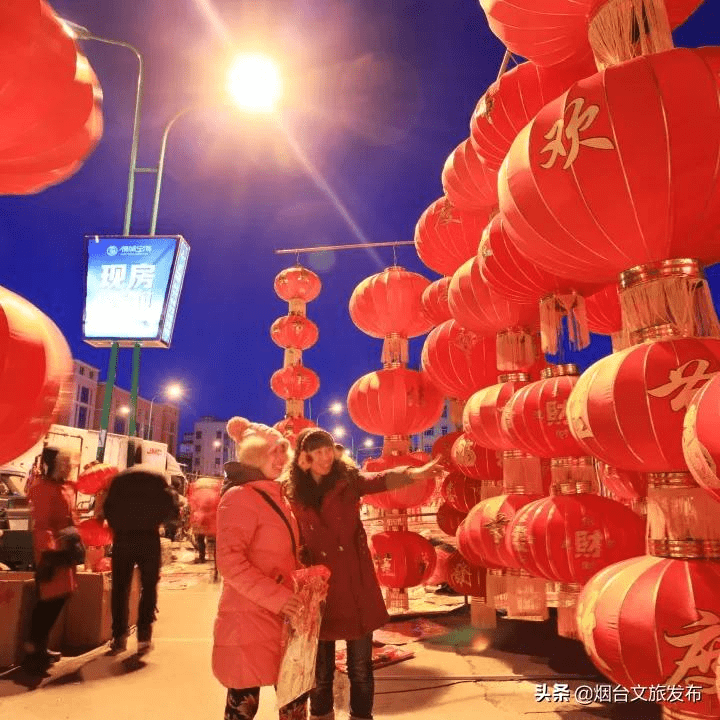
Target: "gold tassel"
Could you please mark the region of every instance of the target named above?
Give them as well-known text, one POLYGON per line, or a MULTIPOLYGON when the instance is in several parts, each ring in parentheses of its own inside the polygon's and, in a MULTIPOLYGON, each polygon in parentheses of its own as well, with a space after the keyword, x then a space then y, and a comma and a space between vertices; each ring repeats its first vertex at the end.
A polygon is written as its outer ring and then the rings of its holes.
POLYGON ((395 510, 383 511, 381 516, 384 532, 403 531, 408 531, 408 518, 406 510, 395 510))
POLYGON ((304 406, 304 401, 299 399, 287 399, 286 402, 286 410, 285 415, 292 418, 301 417, 303 416, 304 406))
POLYGON ((449 410, 448 415, 451 422, 456 430, 461 430, 463 425, 462 416, 463 418, 464 405, 465 405, 464 401, 454 398, 448 398, 448 406, 449 410))
POLYGON ((495 497, 503 493, 503 482, 497 482, 481 481, 481 501, 495 497))
POLYGON ((579 639, 577 619, 577 609, 579 596, 582 589, 582 585, 575 583, 561 583, 559 587, 557 615, 558 623, 558 635, 562 637, 573 639, 579 639))
POLYGON ((300 299, 294 299, 289 301, 289 314, 295 314, 305 316, 307 303, 300 299))
POLYGON ((542 349, 544 353, 556 355, 560 347, 563 330, 563 319, 566 323, 568 340, 573 350, 580 350, 591 344, 584 298, 576 293, 572 292, 565 294, 557 294, 548 296, 540 300, 540 320, 542 349))
POLYGON ((488 569, 486 580, 486 587, 487 601, 490 606, 497 610, 506 610, 507 606, 507 592, 506 569, 488 569))
POLYGON ((485 598, 470 597, 470 611, 471 627, 478 629, 495 629, 497 625, 497 618, 495 609, 486 602, 485 598))
POLYGON ((548 608, 553 607, 557 608, 559 601, 558 597, 559 591, 559 587, 560 583, 553 581, 546 581, 546 602, 548 608))
POLYGON ((393 435, 383 437, 383 447, 382 454, 383 456, 396 455, 400 455, 409 453, 411 448, 411 441, 410 436, 402 435, 393 435))
POLYGON ((631 346, 630 335, 626 328, 616 332, 614 332, 610 335, 611 339, 611 344, 613 353, 617 353, 631 346))
POLYGON ((408 339, 400 336, 394 332, 384 338, 381 360, 384 367, 393 366, 407 365, 409 359, 408 350, 408 339))
POLYGON ((291 366, 298 365, 302 363, 302 351, 296 348, 286 348, 284 352, 284 358, 283 367, 285 368, 291 366))
POLYGON ((390 614, 401 614, 409 610, 409 597, 407 589, 403 588, 384 588, 385 602, 386 608, 390 614))
POLYGON ((540 458, 518 451, 503 451, 503 491, 508 494, 517 493, 543 494, 542 477, 542 467, 540 458))
POLYGON ((536 363, 537 353, 534 335, 525 329, 510 329, 497 334, 496 342, 497 368, 501 371, 521 371, 530 369, 536 363))
POLYGON ((548 618, 546 590, 546 580, 530 576, 526 571, 510 569, 507 572, 507 619, 520 619, 541 622, 548 618))
POLYGON ((572 457, 552 458, 551 463, 551 491, 557 494, 568 494, 599 493, 599 485, 593 457, 588 456, 582 457, 572 457))

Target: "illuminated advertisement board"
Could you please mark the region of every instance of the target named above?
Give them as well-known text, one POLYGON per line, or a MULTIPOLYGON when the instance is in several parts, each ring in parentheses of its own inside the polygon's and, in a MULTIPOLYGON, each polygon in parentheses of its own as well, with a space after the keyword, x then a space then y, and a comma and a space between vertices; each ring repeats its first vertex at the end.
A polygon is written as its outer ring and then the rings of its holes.
POLYGON ((176 317, 190 248, 183 236, 93 236, 86 236, 86 287, 83 320, 83 339, 94 347, 108 347, 115 341, 122 347, 129 347, 139 342, 144 347, 169 347, 176 317))

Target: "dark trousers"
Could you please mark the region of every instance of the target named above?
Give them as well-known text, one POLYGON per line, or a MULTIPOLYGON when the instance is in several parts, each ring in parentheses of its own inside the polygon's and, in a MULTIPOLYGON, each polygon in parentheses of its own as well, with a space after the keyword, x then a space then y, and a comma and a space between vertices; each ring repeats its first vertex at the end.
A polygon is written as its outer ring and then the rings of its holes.
POLYGON ((54 624, 61 612, 69 596, 60 597, 43 600, 39 598, 33 610, 31 618, 30 639, 36 652, 45 652, 48 648, 48 638, 51 630, 54 624))
MULTIPOLYGON (((260 688, 256 687, 241 689, 228 689, 224 720, 252 720, 258 711, 260 688)), ((279 720, 307 720, 307 693, 279 709, 279 720)))
MULTIPOLYGON (((347 658, 348 676, 350 683, 350 714, 354 718, 372 719, 374 693, 374 681, 372 661, 372 632, 359 638, 347 641, 347 658)), ((316 664, 315 688, 310 693, 311 715, 321 716, 333 711, 333 684, 335 665, 335 641, 319 641, 316 664)))
POLYGON ((134 565, 138 566, 140 572, 141 590, 138 617, 138 638, 142 634, 146 634, 154 621, 157 601, 157 586, 159 578, 161 561, 160 538, 158 533, 128 537, 116 536, 113 543, 112 558, 112 591, 111 595, 112 629, 113 637, 118 638, 128 634, 129 597, 134 565))
POLYGON ((204 562, 206 558, 206 536, 203 534, 198 534, 194 537, 196 537, 197 545, 199 556, 199 561, 204 562))

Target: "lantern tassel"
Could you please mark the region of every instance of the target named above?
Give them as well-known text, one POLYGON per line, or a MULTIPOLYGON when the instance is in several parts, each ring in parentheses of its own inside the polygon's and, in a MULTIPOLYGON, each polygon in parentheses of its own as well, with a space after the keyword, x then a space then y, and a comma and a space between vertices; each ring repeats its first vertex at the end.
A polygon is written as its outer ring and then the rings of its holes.
POLYGON ((287 399, 286 402, 286 417, 295 418, 303 416, 304 406, 304 401, 299 399, 287 399))
POLYGON ((381 359, 383 366, 387 367, 390 366, 407 365, 409 360, 408 347, 408 339, 393 333, 384 338, 381 359))
POLYGON ((487 575, 486 584, 487 603, 496 610, 505 610, 507 607, 507 578, 505 569, 489 569, 487 575))
POLYGON ((566 294, 558 294, 547 296, 540 301, 540 318, 542 351, 547 354, 556 355, 560 347, 563 334, 567 331, 567 338, 569 343, 574 350, 580 350, 591 344, 584 298, 576 292, 566 294))
POLYGON ((689 487, 685 486, 671 487, 649 487, 647 501, 648 538, 652 541, 683 541, 687 540, 720 541, 720 503, 700 487, 689 487))
POLYGON ((579 639, 577 620, 577 606, 582 586, 575 583, 561 583, 559 587, 558 596, 557 621, 558 621, 558 635, 562 637, 573 639, 579 639))
POLYGON ((546 579, 532 577, 526 571, 510 569, 507 573, 507 619, 520 619, 541 622, 548 618, 546 590, 546 579))
POLYGON ((304 300, 298 299, 293 299, 288 302, 289 308, 289 314, 294 314, 299 315, 306 316, 306 310, 307 304, 304 300))
POLYGON ((596 470, 592 457, 574 457, 554 458, 551 462, 551 486, 554 492, 558 494, 598 493, 599 489, 596 470))
POLYGON ((619 331, 611 333, 611 344, 613 353, 616 353, 628 348, 631 344, 628 330, 624 329, 619 331))
POLYGON ((524 329, 511 329, 498 334, 496 342, 497 362, 497 368, 501 371, 518 371, 529 370, 535 363, 537 354, 533 335, 524 329))
POLYGON ((494 608, 486 602, 484 598, 474 597, 470 597, 470 610, 471 626, 477 629, 495 629, 497 625, 497 616, 494 608))
POLYGON ((520 493, 543 494, 542 471, 542 466, 540 458, 517 451, 505 451, 503 455, 503 489, 505 493, 520 493))
POLYGON ((482 481, 480 486, 481 492, 481 501, 495 497, 503 493, 503 482, 498 482, 482 481))

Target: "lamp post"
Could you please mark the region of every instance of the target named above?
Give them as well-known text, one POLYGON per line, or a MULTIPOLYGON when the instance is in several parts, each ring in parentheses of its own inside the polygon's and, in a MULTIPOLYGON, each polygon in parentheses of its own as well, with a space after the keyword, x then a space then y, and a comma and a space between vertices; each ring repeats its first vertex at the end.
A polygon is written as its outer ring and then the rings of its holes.
POLYGON ((338 401, 331 403, 326 409, 322 411, 316 416, 315 423, 318 427, 320 426, 319 421, 321 417, 325 414, 330 413, 334 415, 341 415, 344 409, 344 405, 338 401))
POLYGON ((165 395, 171 399, 181 399, 183 392, 183 388, 177 384, 171 384, 154 395, 151 400, 148 423, 147 440, 153 440, 153 429, 152 422, 154 402, 159 397, 165 395))

